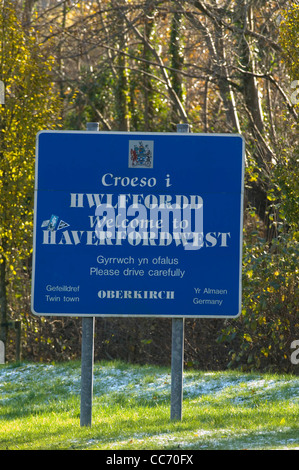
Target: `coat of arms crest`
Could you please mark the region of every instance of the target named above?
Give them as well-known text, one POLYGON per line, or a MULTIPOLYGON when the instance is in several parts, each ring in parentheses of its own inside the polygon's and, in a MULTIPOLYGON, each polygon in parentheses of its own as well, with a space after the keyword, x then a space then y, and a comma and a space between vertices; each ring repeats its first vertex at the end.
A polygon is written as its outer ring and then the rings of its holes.
POLYGON ((129 140, 129 168, 153 168, 153 147, 154 141, 147 141, 133 140, 135 141, 129 140))

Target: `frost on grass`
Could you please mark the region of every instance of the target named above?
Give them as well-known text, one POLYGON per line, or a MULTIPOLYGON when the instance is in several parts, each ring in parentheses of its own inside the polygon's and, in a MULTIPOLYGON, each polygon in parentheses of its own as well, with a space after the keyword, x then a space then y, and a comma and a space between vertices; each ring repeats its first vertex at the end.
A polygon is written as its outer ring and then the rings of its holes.
MULTIPOLYGON (((276 376, 269 377, 258 374, 251 374, 208 372, 184 372, 183 389, 185 399, 193 399, 210 396, 228 398, 237 404, 249 395, 257 395, 264 398, 279 400, 289 399, 295 402, 298 401, 299 378, 276 376)), ((94 368, 94 393, 95 397, 122 395, 128 397, 142 399, 169 399, 171 390, 171 378, 170 373, 153 368, 129 366, 118 367, 118 365, 98 363, 94 368)), ((18 366, 0 366, 0 400, 9 399, 8 389, 12 386, 26 391, 26 387, 31 390, 33 385, 38 389, 41 386, 58 393, 72 395, 80 395, 81 383, 81 374, 80 365, 56 364, 22 364, 18 366)))
MULTIPOLYGON (((85 443, 69 440, 70 447, 103 448, 117 448, 136 447, 201 449, 208 448, 270 448, 298 448, 298 434, 289 415, 298 413, 299 395, 299 377, 257 374, 249 374, 234 372, 213 372, 185 371, 183 385, 185 405, 194 411, 194 415, 189 417, 193 425, 187 430, 176 427, 167 433, 167 426, 163 428, 152 426, 144 418, 144 411, 140 412, 142 416, 141 424, 135 429, 132 420, 124 417, 124 422, 128 422, 129 429, 117 428, 112 432, 113 425, 101 422, 99 437, 88 437, 85 443), (273 405, 274 414, 277 414, 276 421, 270 422, 271 415, 265 414, 270 423, 256 420, 256 413, 266 412, 258 407, 262 404, 273 405), (222 409, 229 416, 230 424, 221 415, 222 409), (251 427, 246 425, 247 419, 251 420, 251 427)), ((79 363, 67 364, 22 364, 18 366, 6 365, 0 367, 0 411, 10 413, 17 407, 27 409, 26 414, 52 410, 56 415, 58 411, 57 404, 61 403, 61 410, 69 412, 80 399, 81 381, 81 368, 79 363), (68 408, 63 405, 70 398, 75 398, 68 408)), ((155 413, 155 405, 170 406, 171 378, 169 370, 147 366, 135 366, 113 363, 96 363, 94 369, 94 403, 96 407, 103 408, 121 404, 120 411, 122 417, 126 409, 134 410, 136 406, 151 404, 150 412, 155 413)))

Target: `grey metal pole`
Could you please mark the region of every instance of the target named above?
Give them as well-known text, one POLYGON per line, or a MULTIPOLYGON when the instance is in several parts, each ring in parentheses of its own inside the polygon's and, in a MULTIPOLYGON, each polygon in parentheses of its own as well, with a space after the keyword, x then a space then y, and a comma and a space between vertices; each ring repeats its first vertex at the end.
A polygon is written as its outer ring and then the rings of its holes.
POLYGON ((84 317, 82 320, 82 345, 81 368, 81 397, 80 420, 80 426, 91 426, 92 418, 93 383, 94 352, 94 339, 95 317, 84 317))
MULTIPOLYGON (((171 367, 171 420, 182 420, 183 385, 183 373, 184 351, 184 318, 172 318, 172 344, 171 367)), ((189 133, 190 128, 188 124, 177 124, 177 132, 184 133, 189 133)))
MULTIPOLYGON (((94 357, 94 341, 95 321, 95 317, 82 317, 82 335, 81 358, 81 396, 80 419, 80 426, 91 426, 92 420, 92 411, 93 389, 93 379, 94 357)), ((86 126, 86 131, 99 131, 99 124, 96 122, 88 122, 86 126)))
POLYGON ((184 318, 172 318, 172 346, 171 369, 171 420, 182 420, 182 412, 183 390, 183 372, 184 350, 184 318))

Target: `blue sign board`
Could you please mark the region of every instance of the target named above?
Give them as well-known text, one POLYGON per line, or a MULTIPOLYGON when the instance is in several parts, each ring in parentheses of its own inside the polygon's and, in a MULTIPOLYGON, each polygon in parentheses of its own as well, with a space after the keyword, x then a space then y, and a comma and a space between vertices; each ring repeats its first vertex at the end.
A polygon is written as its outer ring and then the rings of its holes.
POLYGON ((243 201, 244 140, 239 134, 208 134, 42 131, 37 135, 36 158, 32 299, 32 312, 37 315, 92 316, 113 316, 214 317, 227 318, 239 316, 241 307, 241 280, 243 201))

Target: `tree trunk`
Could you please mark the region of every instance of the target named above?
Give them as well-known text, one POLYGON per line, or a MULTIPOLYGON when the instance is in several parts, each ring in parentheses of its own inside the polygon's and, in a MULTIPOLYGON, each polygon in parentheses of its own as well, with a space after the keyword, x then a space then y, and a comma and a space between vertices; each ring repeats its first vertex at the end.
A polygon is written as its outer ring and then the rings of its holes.
MULTIPOLYGON (((169 53, 170 51, 171 61, 170 80, 174 91, 178 97, 181 103, 183 103, 183 86, 182 77, 180 71, 182 70, 184 58, 180 51, 182 48, 182 40, 181 29, 182 13, 176 11, 173 15, 171 27, 170 38, 169 53)), ((172 102, 172 116, 171 120, 173 125, 180 122, 180 117, 177 112, 177 108, 172 102)))
MULTIPOLYGON (((243 70, 241 78, 243 87, 243 97, 246 111, 249 117, 249 127, 255 143, 252 153, 256 162, 262 173, 262 177, 255 182, 251 182, 251 188, 248 188, 248 197, 253 207, 256 207, 258 215, 264 222, 268 226, 267 230, 269 231, 269 221, 267 215, 268 205, 267 194, 268 190, 269 164, 271 164, 272 154, 267 145, 265 145, 264 133, 265 129, 261 101, 261 96, 258 83, 256 76, 256 63, 254 49, 255 48, 254 39, 249 38, 241 34, 239 44, 239 58, 243 70)), ((248 29, 254 32, 254 21, 253 8, 248 0, 242 5, 238 4, 236 12, 237 21, 244 31, 248 29)))
MULTIPOLYGON (((206 22, 201 21, 199 16, 197 17, 188 11, 185 11, 184 14, 197 29, 202 32, 204 39, 209 50, 211 63, 211 68, 216 78, 221 98, 225 111, 227 119, 227 123, 233 132, 241 132, 238 115, 236 107, 234 92, 230 83, 230 79, 227 55, 226 46, 224 42, 224 33, 223 28, 217 21, 213 21, 211 26, 206 22)), ((196 6, 199 7, 198 2, 196 2, 196 6)))
MULTIPOLYGON (((0 340, 3 341, 6 351, 7 333, 7 320, 8 322, 7 315, 7 293, 6 270, 6 259, 4 255, 0 259, 0 340)), ((2 248, 5 250, 2 243, 2 248)))
MULTIPOLYGON (((257 80, 254 74, 256 71, 255 58, 253 52, 251 51, 252 47, 248 39, 247 40, 244 34, 240 39, 240 61, 244 68, 243 79, 244 98, 246 105, 252 116, 255 124, 259 132, 263 133, 264 127, 262 112, 257 80)), ((246 29, 248 25, 250 30, 254 30, 254 23, 252 6, 245 5, 239 13, 241 19, 240 19, 243 29, 246 29)))
POLYGON ((129 92, 127 70, 126 63, 127 61, 126 56, 121 54, 121 47, 120 52, 117 59, 117 67, 119 68, 115 94, 116 102, 117 128, 118 131, 130 131, 129 106, 129 92))
POLYGON ((218 27, 216 35, 215 48, 217 52, 217 64, 216 69, 218 77, 218 84, 220 92, 228 122, 231 128, 232 132, 236 132, 241 133, 234 92, 230 83, 230 74, 228 68, 228 54, 226 50, 226 46, 224 42, 224 38, 225 34, 222 25, 218 27))
MULTIPOLYGON (((144 64, 144 68, 145 72, 143 76, 144 88, 144 119, 145 131, 152 131, 152 124, 154 116, 153 97, 153 90, 152 81, 149 75, 150 73, 150 62, 152 55, 148 48, 143 43, 143 57, 145 60, 144 64)), ((147 2, 145 6, 144 31, 145 42, 148 42, 150 39, 154 24, 154 10, 151 4, 147 2)))
POLYGON ((171 83, 168 72, 164 65, 163 61, 160 55, 154 47, 152 46, 150 41, 144 37, 138 29, 128 17, 124 13, 120 12, 127 24, 127 25, 136 36, 140 40, 153 56, 157 63, 164 81, 173 107, 180 118, 184 122, 188 122, 188 117, 185 109, 182 103, 174 89, 171 83))
POLYGON ((113 2, 115 9, 115 25, 117 26, 119 41, 117 47, 119 51, 116 60, 116 67, 117 73, 115 94, 115 98, 117 129, 119 131, 130 131, 130 119, 129 117, 130 113, 129 108, 130 92, 128 80, 127 57, 124 53, 126 53, 127 45, 127 35, 125 32, 125 22, 122 14, 115 2, 113 2))
POLYGON ((38 1, 36 0, 24 0, 23 8, 22 23, 24 30, 28 30, 30 26, 32 16, 32 12, 34 7, 34 4, 38 1))

